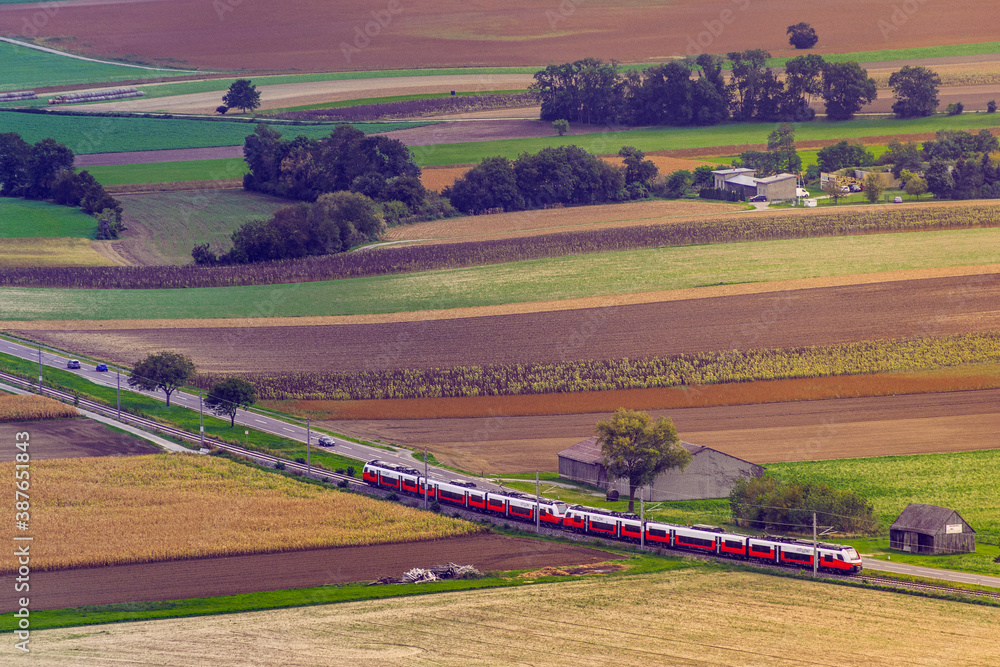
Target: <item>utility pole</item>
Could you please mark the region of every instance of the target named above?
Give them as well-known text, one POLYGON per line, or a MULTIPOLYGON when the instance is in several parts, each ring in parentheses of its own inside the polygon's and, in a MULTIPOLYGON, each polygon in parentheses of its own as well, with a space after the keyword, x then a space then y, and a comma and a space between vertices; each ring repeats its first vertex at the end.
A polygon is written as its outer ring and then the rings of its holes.
POLYGON ((308 418, 306 419, 307 431, 307 476, 311 476, 311 442, 310 419, 308 418))
POLYGON ((424 506, 425 512, 428 508, 428 489, 429 485, 428 470, 428 452, 427 447, 425 444, 424 459, 425 464, 424 468, 424 506))
POLYGON ((204 433, 205 431, 203 421, 203 416, 204 392, 199 390, 200 433, 200 442, 201 448, 204 448, 204 433))
POLYGON ((536 532, 540 532, 540 502, 539 479, 539 473, 536 469, 536 508, 535 512, 536 516, 536 532))
POLYGON ((644 513, 644 500, 640 489, 640 547, 644 549, 644 536, 645 532, 644 513))
POLYGON ((817 537, 817 522, 816 513, 813 511, 813 574, 815 578, 818 574, 818 560, 817 537))
POLYGON ((42 355, 41 346, 39 343, 38 350, 38 359, 39 369, 38 382, 39 380, 38 387, 39 395, 42 395, 42 384, 43 380, 42 369, 42 355))
POLYGON ((121 398, 120 387, 120 367, 116 368, 117 374, 117 419, 120 423, 121 419, 121 403, 120 396, 121 398))

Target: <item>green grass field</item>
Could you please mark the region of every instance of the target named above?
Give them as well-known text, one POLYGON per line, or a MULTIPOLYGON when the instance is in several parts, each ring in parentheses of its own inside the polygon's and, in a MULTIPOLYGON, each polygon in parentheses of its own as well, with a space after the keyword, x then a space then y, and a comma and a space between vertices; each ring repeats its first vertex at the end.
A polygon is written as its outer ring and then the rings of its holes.
MULTIPOLYGON (((5 42, 0 42, 0 60, 3 64, 3 75, 0 79, 0 92, 55 86, 67 86, 76 84, 157 78, 173 76, 192 76, 188 73, 174 72, 167 70, 152 70, 125 65, 113 65, 91 62, 44 52, 5 42)), ((7 1, 0 4, 11 4, 7 1)))
POLYGON ((100 319, 246 317, 328 315, 393 312, 502 304, 704 286, 935 267, 975 265, 1000 262, 1000 229, 964 230, 688 246, 595 254, 401 275, 295 284, 168 290, 101 290, 0 288, 0 316, 4 319, 100 319))
MULTIPOLYGON (((614 132, 600 132, 586 135, 542 137, 420 146, 412 148, 418 164, 429 166, 476 163, 487 157, 499 155, 513 159, 523 152, 533 153, 550 146, 577 145, 595 154, 614 154, 623 146, 633 146, 647 152, 674 149, 708 148, 720 146, 745 146, 751 144, 766 144, 768 135, 775 129, 774 123, 731 123, 706 127, 660 127, 614 132)), ((995 114, 965 114, 951 117, 940 115, 917 119, 867 118, 841 122, 821 120, 794 124, 796 141, 853 139, 862 137, 936 132, 942 129, 976 131, 1000 126, 1000 118, 995 114)))
POLYGON ((118 196, 123 205, 125 222, 131 228, 140 224, 151 237, 146 249, 159 256, 164 264, 190 264, 191 250, 195 245, 207 242, 217 247, 229 247, 231 233, 240 225, 250 220, 269 218, 275 210, 293 203, 287 200, 241 190, 221 190, 217 191, 168 192, 118 196))
POLYGON ((96 232, 96 222, 94 218, 84 213, 78 208, 56 205, 52 203, 4 197, 0 199, 0 238, 42 238, 75 237, 93 239, 96 232))
MULTIPOLYGON (((50 137, 67 146, 77 154, 85 154, 221 146, 242 145, 246 136, 254 131, 256 124, 252 119, 231 120, 65 115, 0 111, 0 124, 5 132, 17 132, 26 142, 33 143, 50 137)), ((301 125, 283 124, 277 129, 287 138, 303 135, 312 138, 327 137, 337 124, 330 123, 318 125, 301 125)), ((428 123, 403 123, 384 124, 370 123, 352 125, 366 132, 378 132, 423 125, 428 123)))
POLYGON ((240 179, 248 170, 246 163, 242 158, 216 159, 150 163, 126 165, 93 166, 84 168, 93 175, 97 181, 103 185, 148 184, 193 181, 210 181, 240 179))

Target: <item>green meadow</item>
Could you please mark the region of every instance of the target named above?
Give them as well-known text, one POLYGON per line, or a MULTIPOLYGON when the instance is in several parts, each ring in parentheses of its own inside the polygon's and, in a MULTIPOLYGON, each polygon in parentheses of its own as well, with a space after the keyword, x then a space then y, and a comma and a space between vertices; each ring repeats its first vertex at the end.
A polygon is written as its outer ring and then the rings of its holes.
POLYGON ((68 237, 93 238, 96 231, 96 222, 94 218, 84 213, 79 208, 56 205, 46 202, 4 197, 0 199, 0 238, 47 238, 68 237))
POLYGON ((924 268, 1000 263, 1000 229, 958 230, 684 246, 572 256, 418 273, 308 283, 166 290, 109 290, 0 288, 0 312, 4 319, 101 319, 246 317, 337 315, 394 312, 504 304, 706 286, 924 268))

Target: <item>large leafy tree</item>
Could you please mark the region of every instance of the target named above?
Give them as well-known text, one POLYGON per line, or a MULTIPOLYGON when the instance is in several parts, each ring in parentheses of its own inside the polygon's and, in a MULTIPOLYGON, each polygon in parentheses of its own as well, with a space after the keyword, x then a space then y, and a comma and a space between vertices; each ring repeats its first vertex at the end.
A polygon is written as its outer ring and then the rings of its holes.
POLYGON ((138 387, 147 391, 163 390, 166 395, 166 403, 169 408, 171 393, 184 384, 195 374, 195 367, 193 361, 187 356, 172 351, 165 351, 149 355, 135 365, 128 378, 128 384, 133 387, 138 387))
POLYGON ((850 120, 864 104, 872 102, 877 98, 876 83, 857 62, 845 62, 843 63, 826 63, 823 68, 822 96, 826 104, 826 113, 831 120, 850 120))
POLYGON ((232 83, 227 92, 222 99, 223 103, 230 108, 240 108, 244 113, 249 110, 257 109, 260 105, 260 93, 250 79, 237 79, 232 83))
POLYGON ((525 209, 525 200, 518 187, 513 165, 509 159, 498 156, 483 159, 481 163, 471 169, 442 192, 460 212, 471 214, 477 214, 492 210, 517 211, 525 209))
POLYGON ((634 497, 636 489, 653 482, 658 475, 667 469, 676 468, 684 469, 691 459, 690 453, 680 445, 676 430, 671 420, 662 417, 654 422, 647 413, 619 408, 610 419, 597 423, 596 431, 602 454, 602 464, 610 478, 626 478, 629 482, 629 512, 634 511, 634 497))
POLYGON ((937 95, 941 81, 938 74, 927 68, 920 66, 905 66, 898 71, 892 73, 889 79, 889 84, 892 88, 896 99, 892 106, 893 113, 899 118, 923 117, 931 115, 936 112, 939 101, 937 95))
POLYGON ((239 408, 248 409, 256 400, 256 394, 252 385, 246 381, 240 378, 231 377, 221 381, 212 386, 208 394, 205 398, 205 405, 215 414, 221 417, 226 416, 230 417, 232 428, 235 423, 235 417, 239 408))
POLYGON ((618 74, 616 62, 606 63, 596 58, 586 58, 570 63, 549 66, 533 75, 535 80, 530 89, 538 92, 541 100, 541 119, 549 121, 561 119, 588 124, 614 122, 617 118, 620 104, 622 81, 618 74))
POLYGON ((72 169, 75 160, 72 150, 50 138, 46 138, 33 145, 28 159, 27 168, 29 182, 26 194, 28 198, 37 199, 48 199, 52 193, 52 188, 57 178, 64 172, 72 169))
POLYGON ((861 167, 873 164, 873 156, 863 145, 849 143, 845 140, 819 150, 817 154, 817 159, 820 172, 834 172, 847 167, 861 167))
POLYGON ((808 49, 814 46, 818 41, 818 37, 814 29, 807 23, 801 22, 787 28, 786 33, 789 37, 789 43, 797 49, 808 49))
POLYGON ((0 196, 9 197, 15 197, 22 196, 29 184, 28 171, 28 162, 31 152, 31 145, 24 141, 19 134, 11 132, 9 133, 0 133, 0 196))
POLYGON ((822 72, 825 61, 821 56, 814 54, 809 54, 790 59, 785 63, 785 90, 781 99, 780 114, 783 119, 791 121, 805 121, 814 119, 815 111, 811 108, 812 96, 822 93, 822 72))
POLYGON ((726 57, 732 62, 731 79, 728 89, 732 105, 732 117, 738 121, 746 121, 754 119, 771 120, 776 114, 780 95, 783 87, 770 69, 766 67, 766 61, 772 56, 767 51, 756 49, 739 52, 729 52, 726 57))

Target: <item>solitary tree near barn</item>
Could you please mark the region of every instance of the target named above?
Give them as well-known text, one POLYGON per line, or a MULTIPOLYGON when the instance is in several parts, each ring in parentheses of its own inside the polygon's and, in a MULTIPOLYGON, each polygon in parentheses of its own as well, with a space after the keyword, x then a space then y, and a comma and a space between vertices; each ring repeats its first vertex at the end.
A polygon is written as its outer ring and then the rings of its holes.
POLYGON ((676 429, 670 419, 660 418, 655 423, 647 413, 619 408, 609 420, 599 422, 595 427, 602 453, 602 463, 610 479, 617 478, 627 478, 629 482, 629 512, 634 511, 634 497, 636 489, 653 482, 658 475, 667 469, 676 468, 684 469, 691 459, 690 453, 680 445, 676 429))
POLYGON ((875 80, 867 76, 867 72, 857 62, 844 62, 842 63, 826 63, 823 68, 822 93, 828 118, 832 120, 850 120, 864 104, 877 100, 877 88, 875 80))
POLYGON ((256 394, 252 385, 241 378, 232 377, 224 380, 213 385, 205 399, 205 405, 215 414, 219 416, 230 416, 232 428, 235 423, 235 417, 239 408, 247 408, 256 401, 256 394))
POLYGON ((136 364, 128 379, 128 384, 133 387, 138 387, 147 391, 155 391, 161 388, 166 395, 166 401, 168 408, 170 404, 170 394, 185 383, 195 372, 194 362, 187 356, 175 352, 165 351, 152 354, 136 364))
POLYGON ((798 49, 808 49, 815 45, 818 41, 818 37, 814 29, 808 24, 803 22, 787 27, 786 33, 789 37, 789 44, 798 49))
POLYGON ((867 199, 870 203, 875 203, 879 201, 886 189, 886 186, 879 174, 872 172, 865 177, 864 184, 864 192, 867 199))
POLYGON ((230 108, 239 108, 244 112, 258 108, 260 105, 260 93, 249 79, 238 79, 230 86, 227 93, 222 99, 223 104, 230 108))

